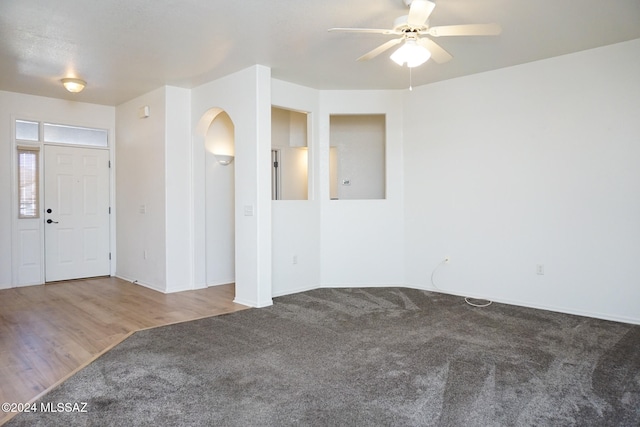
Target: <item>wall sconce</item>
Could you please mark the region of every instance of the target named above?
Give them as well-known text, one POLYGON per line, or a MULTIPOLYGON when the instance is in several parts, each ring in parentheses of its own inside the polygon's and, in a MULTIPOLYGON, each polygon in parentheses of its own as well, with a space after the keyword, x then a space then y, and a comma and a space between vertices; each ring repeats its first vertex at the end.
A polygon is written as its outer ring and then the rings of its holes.
POLYGON ((82 91, 85 87, 86 86, 86 82, 80 79, 74 78, 62 78, 61 81, 66 90, 72 93, 78 93, 82 91))
POLYGON ((215 157, 217 161, 220 165, 226 166, 233 162, 234 158, 234 156, 230 155, 214 154, 215 157))

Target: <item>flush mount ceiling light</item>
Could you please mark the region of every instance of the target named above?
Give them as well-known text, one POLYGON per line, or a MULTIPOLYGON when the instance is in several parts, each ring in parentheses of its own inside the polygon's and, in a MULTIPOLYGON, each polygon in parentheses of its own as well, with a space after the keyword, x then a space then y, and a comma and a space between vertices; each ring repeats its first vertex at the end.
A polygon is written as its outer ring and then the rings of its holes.
POLYGON ((431 57, 431 53, 423 46, 419 44, 415 39, 407 38, 403 45, 394 52, 390 57, 394 62, 401 66, 402 66, 406 63, 409 68, 416 67, 426 62, 431 57))
POLYGON ((78 93, 82 91, 85 87, 86 86, 86 82, 80 79, 74 78, 63 78, 61 81, 64 86, 66 90, 72 93, 78 93))

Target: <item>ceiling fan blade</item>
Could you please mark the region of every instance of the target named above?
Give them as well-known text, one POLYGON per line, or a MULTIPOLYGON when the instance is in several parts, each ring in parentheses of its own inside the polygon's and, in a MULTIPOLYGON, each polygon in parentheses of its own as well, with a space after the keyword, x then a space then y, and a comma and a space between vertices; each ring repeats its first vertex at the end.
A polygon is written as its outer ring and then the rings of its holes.
POLYGON ((452 55, 440 46, 428 38, 427 37, 418 39, 418 43, 427 49, 431 53, 431 57, 436 63, 441 64, 447 62, 452 59, 452 55))
POLYGON ((435 37, 448 36, 470 36, 499 35, 502 31, 500 25, 494 23, 490 24, 480 24, 458 25, 441 26, 429 28, 428 34, 435 37))
POLYGON ((435 7, 435 3, 425 0, 413 0, 410 5, 410 11, 407 20, 407 24, 411 27, 420 27, 424 26, 427 20, 435 7))
POLYGON ((371 59, 375 57, 385 51, 398 44, 404 39, 399 38, 397 39, 392 39, 381 45, 357 59, 358 61, 362 61, 371 59))
POLYGON ((401 33, 395 30, 391 29, 382 29, 360 28, 331 28, 327 31, 332 32, 337 32, 360 33, 364 33, 387 34, 395 34, 400 35, 401 33))

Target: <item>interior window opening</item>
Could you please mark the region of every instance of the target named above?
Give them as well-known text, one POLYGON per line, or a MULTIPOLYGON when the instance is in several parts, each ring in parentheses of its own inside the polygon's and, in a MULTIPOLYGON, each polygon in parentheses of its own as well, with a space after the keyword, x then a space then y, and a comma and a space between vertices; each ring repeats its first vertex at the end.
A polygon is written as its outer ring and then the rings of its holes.
POLYGON ((271 137, 272 153, 271 159, 272 181, 272 200, 308 200, 309 196, 308 167, 308 113, 276 107, 272 107, 272 133, 271 137))
POLYGON ((330 156, 329 161, 330 195, 331 200, 378 199, 386 199, 386 152, 386 126, 384 114, 363 114, 361 115, 330 115, 330 156))

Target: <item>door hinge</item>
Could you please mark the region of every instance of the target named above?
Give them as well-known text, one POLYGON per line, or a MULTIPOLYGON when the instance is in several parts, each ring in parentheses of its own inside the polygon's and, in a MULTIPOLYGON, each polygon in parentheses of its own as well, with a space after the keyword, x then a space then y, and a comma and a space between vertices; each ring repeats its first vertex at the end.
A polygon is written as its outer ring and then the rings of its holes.
POLYGON ((111 207, 108 208, 108 213, 111 214, 111 207))
POLYGON ((111 162, 109 159, 108 164, 108 168, 111 168, 111 162))
POLYGON ((278 163, 276 160, 273 164, 274 168, 278 168, 278 163))
POLYGON ((109 260, 111 260, 111 252, 109 252, 109 260))

